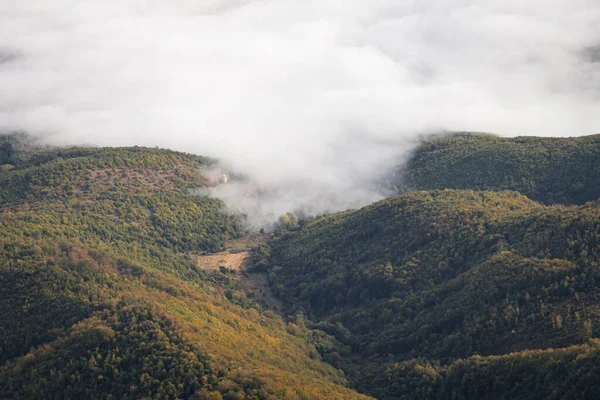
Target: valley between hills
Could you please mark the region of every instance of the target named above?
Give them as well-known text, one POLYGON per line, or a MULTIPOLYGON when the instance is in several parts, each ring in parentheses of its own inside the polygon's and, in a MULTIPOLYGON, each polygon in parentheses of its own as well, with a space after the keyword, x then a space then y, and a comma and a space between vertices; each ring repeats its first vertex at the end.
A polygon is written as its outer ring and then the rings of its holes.
POLYGON ((249 229, 243 214, 231 213, 224 202, 211 196, 189 194, 191 189, 215 186, 202 171, 216 162, 212 158, 155 148, 50 148, 31 145, 20 135, 0 136, 0 399, 450 399, 599 399, 600 395, 600 135, 571 138, 502 137, 465 133, 427 139, 388 178, 393 195, 363 208, 316 216, 283 215, 272 230, 249 229))

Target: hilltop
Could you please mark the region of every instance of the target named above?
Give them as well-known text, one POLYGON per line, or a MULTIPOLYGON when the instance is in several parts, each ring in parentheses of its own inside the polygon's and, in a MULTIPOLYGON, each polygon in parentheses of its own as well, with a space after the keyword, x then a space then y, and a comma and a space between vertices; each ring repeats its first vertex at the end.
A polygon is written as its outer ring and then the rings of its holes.
POLYGON ((600 135, 594 135, 570 138, 558 138, 524 137, 504 138, 491 135, 466 133, 424 141, 416 150, 406 164, 401 167, 394 181, 396 185, 413 190, 446 189, 513 190, 546 204, 581 204, 600 197, 600 135))
POLYGON ((0 382, 0 398, 367 399, 369 395, 379 399, 600 398, 597 364, 600 354, 600 263, 599 136, 566 139, 542 138, 500 138, 487 135, 462 134, 422 143, 395 178, 407 192, 358 209, 300 220, 292 211, 281 216, 274 233, 248 232, 243 215, 232 215, 221 200, 192 194, 213 183, 203 173, 214 159, 157 148, 45 148, 20 136, 0 137, 0 382))
POLYGON ((200 269, 191 255, 226 251, 229 241, 246 235, 240 218, 226 213, 221 200, 188 194, 189 190, 209 184, 200 171, 211 159, 161 149, 133 148, 88 148, 24 150, 5 145, 9 151, 0 174, 0 377, 0 398, 120 398, 187 399, 368 398, 346 388, 344 373, 321 361, 317 347, 326 339, 305 327, 284 321, 238 289, 228 272, 200 269))

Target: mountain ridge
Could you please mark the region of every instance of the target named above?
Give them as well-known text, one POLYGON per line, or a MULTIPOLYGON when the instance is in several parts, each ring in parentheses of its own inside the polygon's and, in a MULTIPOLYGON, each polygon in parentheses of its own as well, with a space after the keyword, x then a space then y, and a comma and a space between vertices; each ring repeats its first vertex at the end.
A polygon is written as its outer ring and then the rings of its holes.
POLYGON ((3 148, 0 176, 0 376, 0 398, 158 398, 215 399, 420 398, 594 398, 600 395, 598 362, 600 333, 600 200, 592 198, 598 171, 593 168, 580 181, 573 177, 595 160, 600 137, 558 140, 462 135, 422 144, 397 178, 413 190, 358 209, 300 220, 291 212, 283 216, 274 232, 244 249, 249 266, 233 270, 220 263, 241 250, 236 243, 251 240, 242 216, 230 214, 221 200, 189 194, 211 183, 201 172, 215 160, 156 148, 28 148, 13 141, 3 148), (283 309, 260 302, 266 297, 241 284, 244 274, 266 274, 271 289, 283 303, 283 309), (534 165, 541 156, 555 163, 534 165), (478 190, 482 179, 488 183, 485 190, 478 190), (551 171, 566 166, 562 175, 551 171))

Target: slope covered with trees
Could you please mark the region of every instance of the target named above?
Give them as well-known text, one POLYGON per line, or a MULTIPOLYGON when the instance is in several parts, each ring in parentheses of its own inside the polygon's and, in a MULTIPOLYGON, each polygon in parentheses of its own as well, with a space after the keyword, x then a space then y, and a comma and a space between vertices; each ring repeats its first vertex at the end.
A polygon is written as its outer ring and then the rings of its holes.
MULTIPOLYGON (((301 313, 317 327, 335 336, 343 344, 327 358, 336 365, 344 366, 359 388, 383 399, 411 395, 415 398, 447 396, 453 399, 465 390, 491 390, 499 398, 501 385, 512 386, 518 374, 503 373, 503 368, 528 370, 530 380, 542 382, 562 370, 577 371, 578 379, 592 379, 598 371, 590 366, 597 355, 597 345, 565 350, 566 354, 580 354, 581 363, 569 368, 553 353, 541 353, 534 363, 543 363, 545 370, 520 364, 532 362, 526 351, 583 345, 600 334, 600 205, 598 201, 581 206, 544 206, 518 193, 463 190, 413 191, 360 209, 318 218, 297 229, 281 230, 271 244, 269 271, 273 287, 285 302, 290 315, 301 313), (453 384, 457 376, 475 386, 453 384), (517 352, 513 357, 493 358, 517 352), (352 352, 360 354, 362 358, 356 359, 352 352)), ((560 393, 566 393, 573 388, 566 385, 560 393)), ((588 390, 600 390, 597 384, 588 390)))
POLYGON ((227 214, 220 200, 188 194, 209 183, 200 171, 211 159, 159 149, 133 148, 85 148, 51 149, 33 146, 21 135, 0 138, 0 399, 66 398, 241 399, 368 399, 349 387, 380 399, 600 398, 600 221, 598 135, 573 139, 503 138, 463 134, 422 144, 397 179, 412 191, 363 208, 305 220, 285 213, 269 243, 254 249, 253 271, 268 274, 271 287, 284 303, 285 318, 266 311, 229 278, 225 267, 211 271, 199 269, 196 255, 224 252, 227 243, 247 235, 241 218, 227 214))
POLYGON ((0 179, 0 383, 0 399, 108 398, 121 399, 268 399, 367 398, 346 388, 344 373, 321 361, 318 348, 323 339, 302 325, 289 324, 244 296, 228 299, 226 277, 198 269, 188 253, 222 251, 226 240, 244 234, 240 220, 226 213, 220 200, 188 195, 186 190, 207 184, 199 170, 209 159, 165 150, 140 148, 60 149, 41 151, 21 151, 14 140, 5 142, 0 179))
POLYGON ((515 190, 535 200, 548 204, 581 204, 600 197, 600 135, 595 135, 572 138, 550 138, 528 137, 503 138, 490 135, 476 134, 458 134, 424 142, 416 150, 406 165, 401 168, 395 182, 398 186, 416 190, 443 189, 447 188, 483 190, 515 190))

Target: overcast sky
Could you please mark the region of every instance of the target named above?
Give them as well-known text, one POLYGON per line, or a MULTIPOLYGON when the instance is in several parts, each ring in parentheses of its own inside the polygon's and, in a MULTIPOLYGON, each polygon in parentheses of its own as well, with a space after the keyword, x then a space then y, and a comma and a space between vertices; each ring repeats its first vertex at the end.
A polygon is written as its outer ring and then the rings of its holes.
POLYGON ((418 134, 442 130, 474 130, 509 135, 575 136, 600 132, 600 0, 565 0, 495 1, 317 0, 106 0, 98 1, 36 0, 0 1, 0 131, 24 130, 58 144, 153 145, 220 157, 267 185, 307 178, 318 186, 350 179, 364 180, 408 147, 418 134))

